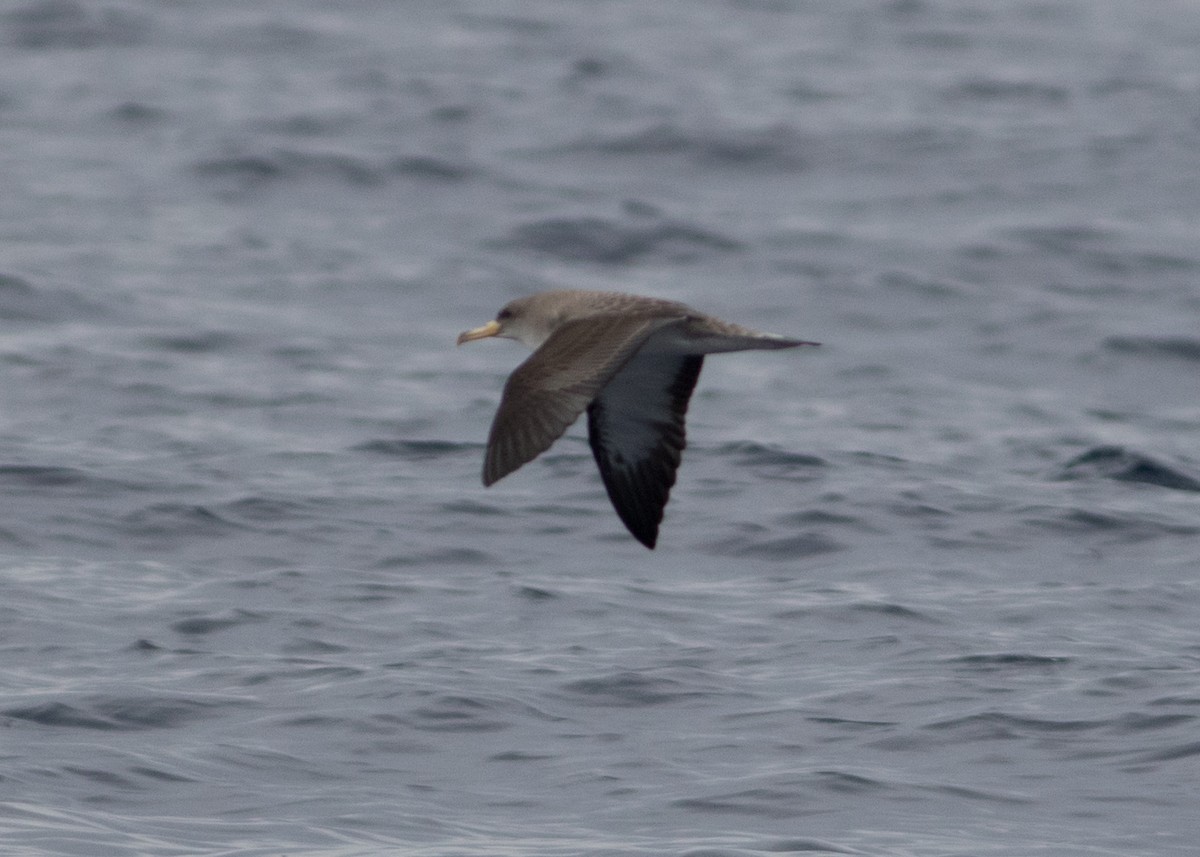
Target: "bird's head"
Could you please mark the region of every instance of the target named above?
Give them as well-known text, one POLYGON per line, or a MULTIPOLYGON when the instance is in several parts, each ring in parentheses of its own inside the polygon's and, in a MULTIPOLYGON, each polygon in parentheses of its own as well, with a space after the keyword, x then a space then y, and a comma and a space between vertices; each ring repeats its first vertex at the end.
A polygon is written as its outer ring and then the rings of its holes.
POLYGON ((465 331, 458 336, 457 341, 458 345, 475 340, 493 337, 514 339, 532 348, 537 348, 565 321, 569 320, 564 313, 549 313, 532 311, 532 301, 535 296, 512 300, 502 308, 494 319, 479 327, 465 331))

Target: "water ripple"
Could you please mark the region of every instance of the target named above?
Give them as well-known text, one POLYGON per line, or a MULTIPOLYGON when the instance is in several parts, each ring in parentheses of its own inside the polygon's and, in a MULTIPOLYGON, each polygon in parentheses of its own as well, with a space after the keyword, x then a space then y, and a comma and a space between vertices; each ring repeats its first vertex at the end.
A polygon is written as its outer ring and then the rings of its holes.
POLYGON ((1193 476, 1178 467, 1170 466, 1142 453, 1119 446, 1106 445, 1092 448, 1077 456, 1063 466, 1060 476, 1065 479, 1104 477, 1120 481, 1140 483, 1178 490, 1200 492, 1200 477, 1193 476))
POLYGON ((706 691, 688 686, 676 680, 626 671, 622 671, 603 676, 576 680, 565 684, 564 688, 568 693, 589 705, 628 707, 655 706, 708 695, 706 691))
POLYGON ((1106 339, 1104 343, 1106 348, 1115 352, 1151 357, 1161 357, 1191 361, 1200 361, 1200 339, 1180 336, 1170 337, 1142 336, 1114 336, 1106 339))
POLYGON ((184 725, 197 718, 212 716, 231 702, 226 699, 215 701, 202 701, 180 697, 160 697, 94 696, 76 699, 69 703, 55 700, 31 705, 10 707, 0 712, 3 716, 44 726, 105 730, 134 730, 152 728, 170 728, 184 725))
POLYGON ((740 241, 697 225, 681 222, 620 222, 591 216, 574 218, 550 218, 517 227, 503 244, 550 255, 569 262, 586 262, 608 265, 627 265, 642 257, 653 254, 679 260, 692 257, 703 251, 731 252, 740 248, 740 241))

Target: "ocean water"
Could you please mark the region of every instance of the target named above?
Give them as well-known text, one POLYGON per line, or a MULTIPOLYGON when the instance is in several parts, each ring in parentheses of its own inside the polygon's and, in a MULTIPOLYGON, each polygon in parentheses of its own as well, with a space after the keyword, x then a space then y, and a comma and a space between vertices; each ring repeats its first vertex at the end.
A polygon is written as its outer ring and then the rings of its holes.
POLYGON ((437 855, 930 855, 1135 857, 1196 854, 1200 818, 1200 6, 1181 0, 666 1, 204 2, 21 0, 0 10, 0 847, 9 855, 437 855), (526 355, 514 342, 453 343, 513 297, 548 288, 607 288, 663 296, 756 328, 822 341, 822 348, 708 359, 689 413, 689 445, 654 553, 626 534, 609 505, 580 425, 536 461, 486 491, 479 482, 483 443, 505 376, 526 355))

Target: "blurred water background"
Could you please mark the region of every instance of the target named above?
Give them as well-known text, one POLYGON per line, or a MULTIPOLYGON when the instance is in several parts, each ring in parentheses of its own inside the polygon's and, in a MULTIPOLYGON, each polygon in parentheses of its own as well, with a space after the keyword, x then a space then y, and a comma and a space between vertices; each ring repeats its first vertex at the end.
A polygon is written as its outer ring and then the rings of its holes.
POLYGON ((1200 4, 1103 0, 592 0, 286 0, 5 2, 0 21, 0 849, 10 855, 782 855, 1194 855, 1200 829, 1200 4), (610 509, 580 426, 534 463, 485 492, 479 483, 483 441, 506 374, 526 355, 512 342, 452 343, 522 293, 574 286, 670 297, 747 326, 823 341, 822 349, 710 358, 689 412, 689 447, 655 553, 633 542, 610 509))

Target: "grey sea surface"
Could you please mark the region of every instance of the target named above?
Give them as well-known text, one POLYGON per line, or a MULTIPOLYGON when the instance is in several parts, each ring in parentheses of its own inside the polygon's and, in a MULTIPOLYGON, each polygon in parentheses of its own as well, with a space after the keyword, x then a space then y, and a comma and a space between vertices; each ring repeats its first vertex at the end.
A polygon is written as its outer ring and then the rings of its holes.
POLYGON ((4 855, 437 855, 942 855, 1196 855, 1200 815, 1200 4, 1103 0, 689 0, 318 2, 20 0, 0 10, 0 844, 4 855), (655 552, 637 545, 613 514, 580 425, 544 455, 487 491, 479 484, 484 441, 505 377, 526 355, 514 342, 453 343, 514 297, 549 288, 604 288, 661 296, 758 329, 822 341, 822 348, 708 359, 689 413, 689 444, 655 552))

